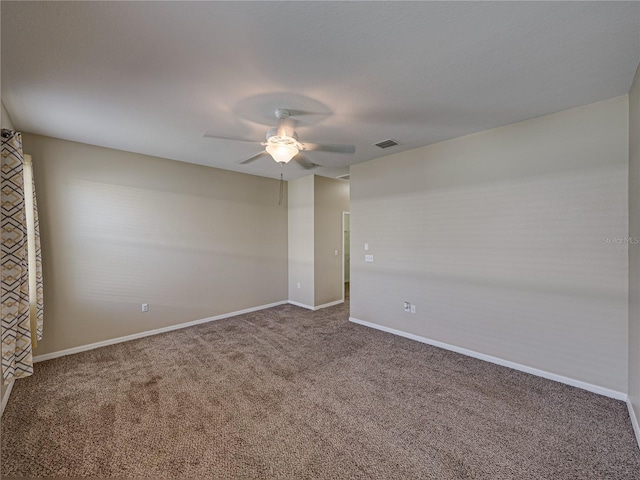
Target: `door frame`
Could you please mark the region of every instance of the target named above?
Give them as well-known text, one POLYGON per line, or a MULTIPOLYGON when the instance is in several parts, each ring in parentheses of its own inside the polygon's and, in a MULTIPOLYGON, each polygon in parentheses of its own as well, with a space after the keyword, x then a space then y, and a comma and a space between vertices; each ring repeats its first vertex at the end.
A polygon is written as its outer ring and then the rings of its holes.
POLYGON ((349 221, 350 219, 350 211, 342 211, 342 228, 341 232, 342 240, 342 253, 341 257, 342 269, 342 283, 341 287, 342 293, 342 300, 344 303, 345 297, 345 243, 346 245, 345 238, 345 216, 349 214, 349 221))

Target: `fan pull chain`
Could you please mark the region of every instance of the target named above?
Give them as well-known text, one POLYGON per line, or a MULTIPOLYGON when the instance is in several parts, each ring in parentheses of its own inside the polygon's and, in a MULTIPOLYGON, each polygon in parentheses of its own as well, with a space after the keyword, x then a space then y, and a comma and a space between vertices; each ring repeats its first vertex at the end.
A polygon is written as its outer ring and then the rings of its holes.
POLYGON ((284 191, 284 187, 283 174, 282 169, 283 171, 283 166, 281 163, 280 187, 279 194, 279 201, 278 205, 280 206, 282 204, 284 191))

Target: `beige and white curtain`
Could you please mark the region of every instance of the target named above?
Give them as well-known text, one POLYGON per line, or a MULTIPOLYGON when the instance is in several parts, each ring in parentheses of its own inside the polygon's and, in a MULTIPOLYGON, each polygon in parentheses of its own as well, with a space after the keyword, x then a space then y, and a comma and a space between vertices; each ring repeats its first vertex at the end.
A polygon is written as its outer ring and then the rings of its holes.
POLYGON ((28 376, 33 373, 32 349, 42 337, 43 327, 43 306, 42 267, 37 209, 30 157, 23 155, 21 133, 2 128, 1 171, 1 320, 0 326, 2 343, 1 360, 3 383, 7 384, 15 379, 28 376))

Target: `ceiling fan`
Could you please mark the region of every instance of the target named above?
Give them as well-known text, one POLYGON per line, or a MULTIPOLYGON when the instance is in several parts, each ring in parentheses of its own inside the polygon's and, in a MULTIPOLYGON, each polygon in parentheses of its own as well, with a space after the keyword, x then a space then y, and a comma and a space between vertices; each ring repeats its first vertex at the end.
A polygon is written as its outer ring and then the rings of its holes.
POLYGON ((262 142, 254 140, 249 140, 240 138, 224 137, 204 133, 205 137, 227 140, 257 143, 265 147, 265 150, 238 163, 243 164, 248 164, 264 156, 270 155, 276 162, 283 166, 293 159, 305 169, 311 169, 320 166, 308 160, 301 152, 319 151, 337 153, 351 154, 355 153, 355 146, 351 145, 327 145, 312 143, 303 143, 298 140, 298 137, 292 126, 293 124, 289 119, 295 114, 301 114, 305 112, 283 109, 276 109, 275 115, 279 122, 278 127, 270 129, 266 135, 266 141, 262 142))

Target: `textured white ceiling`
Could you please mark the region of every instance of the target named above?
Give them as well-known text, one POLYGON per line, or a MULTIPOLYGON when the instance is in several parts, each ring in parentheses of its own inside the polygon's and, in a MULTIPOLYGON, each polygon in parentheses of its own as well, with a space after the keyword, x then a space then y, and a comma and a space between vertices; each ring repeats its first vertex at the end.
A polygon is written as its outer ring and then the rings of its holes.
MULTIPOLYGON (((1 2, 2 98, 18 130, 276 178, 281 170, 268 156, 246 166, 237 163, 261 150, 260 145, 202 138, 205 133, 262 140, 268 128, 275 125, 274 110, 279 107, 316 112, 299 118, 298 134, 303 142, 355 144, 356 155, 309 152, 309 159, 324 166, 313 173, 332 175, 346 173, 348 165, 404 150, 628 93, 640 56, 640 2, 133 2, 1 2), (391 137, 402 146, 383 151, 371 144, 391 137)), ((285 178, 296 178, 309 173, 293 163, 285 167, 285 178)))

